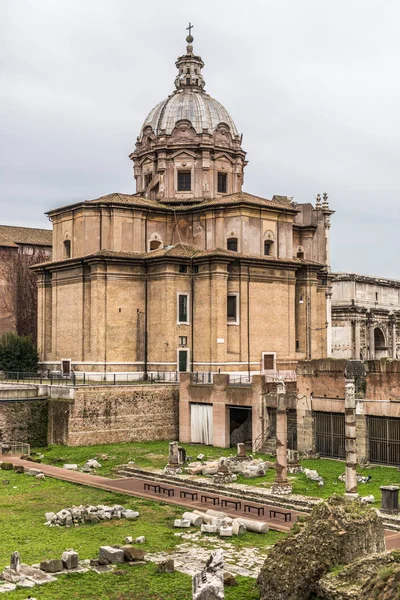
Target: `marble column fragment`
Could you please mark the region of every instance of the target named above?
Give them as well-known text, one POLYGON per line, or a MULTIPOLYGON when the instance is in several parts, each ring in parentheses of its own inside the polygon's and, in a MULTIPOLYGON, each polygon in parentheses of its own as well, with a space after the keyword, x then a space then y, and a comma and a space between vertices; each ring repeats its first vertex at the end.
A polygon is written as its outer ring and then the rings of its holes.
POLYGON ((176 466, 179 465, 179 456, 178 443, 179 442, 175 441, 169 443, 169 455, 168 464, 172 466, 176 466))
POLYGON ((287 485, 287 418, 286 393, 285 384, 282 382, 277 382, 277 400, 276 423, 276 475, 275 484, 282 485, 287 485))
POLYGON ((356 440, 356 411, 355 388, 354 379, 350 380, 346 380, 345 387, 345 457, 346 461, 345 476, 345 491, 347 497, 357 497, 357 463, 356 440))

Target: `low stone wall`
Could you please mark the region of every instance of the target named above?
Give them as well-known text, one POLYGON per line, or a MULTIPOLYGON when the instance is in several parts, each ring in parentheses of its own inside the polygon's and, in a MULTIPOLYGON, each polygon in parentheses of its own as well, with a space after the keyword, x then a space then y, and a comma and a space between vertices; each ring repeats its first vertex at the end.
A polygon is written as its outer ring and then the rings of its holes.
MULTIPOLYGON (((49 443, 62 443, 72 446, 139 441, 147 441, 178 438, 178 429, 179 391, 177 385, 153 385, 104 386, 76 387, 68 398, 49 399, 49 443)), ((52 390, 53 397, 56 392, 52 390)))
POLYGON ((46 399, 34 400, 23 398, 9 401, 2 399, 0 402, 0 442, 7 443, 12 441, 29 443, 33 446, 43 446, 47 444, 48 403, 46 399))

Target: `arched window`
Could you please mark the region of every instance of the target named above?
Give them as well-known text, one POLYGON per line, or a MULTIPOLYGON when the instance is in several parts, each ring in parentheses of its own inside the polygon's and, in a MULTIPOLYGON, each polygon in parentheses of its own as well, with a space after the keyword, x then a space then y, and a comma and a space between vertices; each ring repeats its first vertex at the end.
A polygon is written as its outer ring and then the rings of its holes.
POLYGON ((272 247, 273 241, 271 240, 267 240, 265 241, 264 242, 264 255, 267 256, 271 255, 272 253, 272 247))
POLYGON ((302 251, 298 251, 297 254, 297 258, 304 259, 304 252, 302 251))
POLYGON ((232 237, 227 239, 227 249, 233 251, 237 252, 238 250, 238 240, 236 237, 232 237))
POLYGON ((64 240, 63 247, 64 245, 64 258, 70 258, 71 256, 71 240, 67 239, 68 240, 64 240))
POLYGON ((154 239, 156 240, 151 240, 149 246, 150 251, 156 250, 162 247, 162 242, 159 240, 154 239))

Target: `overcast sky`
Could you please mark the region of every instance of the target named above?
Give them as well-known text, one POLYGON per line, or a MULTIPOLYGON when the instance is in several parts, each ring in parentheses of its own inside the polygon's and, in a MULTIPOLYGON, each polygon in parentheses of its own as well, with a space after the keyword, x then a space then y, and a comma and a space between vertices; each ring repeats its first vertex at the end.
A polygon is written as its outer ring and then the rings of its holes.
POLYGON ((400 278, 398 254, 400 186, 399 164, 400 136, 400 0, 204 0, 200 2, 116 0, 0 0, 0 223, 46 227, 50 225, 44 213, 51 208, 117 191, 131 193, 135 191, 130 154, 142 123, 151 108, 174 90, 175 58, 185 52, 186 24, 194 23, 194 50, 203 57, 207 92, 225 105, 242 133, 248 161, 244 190, 269 198, 274 194, 291 195, 298 202, 313 202, 316 193, 328 192, 333 215, 332 220, 332 269, 400 278))

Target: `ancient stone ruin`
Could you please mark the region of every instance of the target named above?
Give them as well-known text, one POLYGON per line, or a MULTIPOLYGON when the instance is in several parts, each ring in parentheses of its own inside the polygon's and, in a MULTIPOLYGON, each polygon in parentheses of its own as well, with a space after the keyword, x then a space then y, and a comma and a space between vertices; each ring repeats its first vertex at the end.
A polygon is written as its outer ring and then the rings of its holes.
POLYGON ((210 557, 204 570, 194 576, 192 582, 192 600, 224 600, 224 566, 223 551, 219 549, 213 552, 210 557))
POLYGON ((135 519, 139 517, 139 512, 129 509, 127 509, 120 505, 115 505, 111 507, 103 505, 93 506, 86 506, 80 505, 58 511, 57 513, 51 512, 47 512, 45 515, 46 520, 45 525, 50 527, 61 526, 69 526, 87 523, 97 523, 104 520, 121 519, 121 518, 130 519, 135 519))
POLYGON ((356 500, 352 501, 339 496, 332 496, 329 500, 317 505, 306 519, 304 524, 296 523, 292 535, 276 544, 266 560, 258 578, 262 600, 310 600, 316 592, 318 582, 333 566, 349 564, 358 558, 374 553, 379 553, 385 551, 383 521, 374 510, 356 500))

